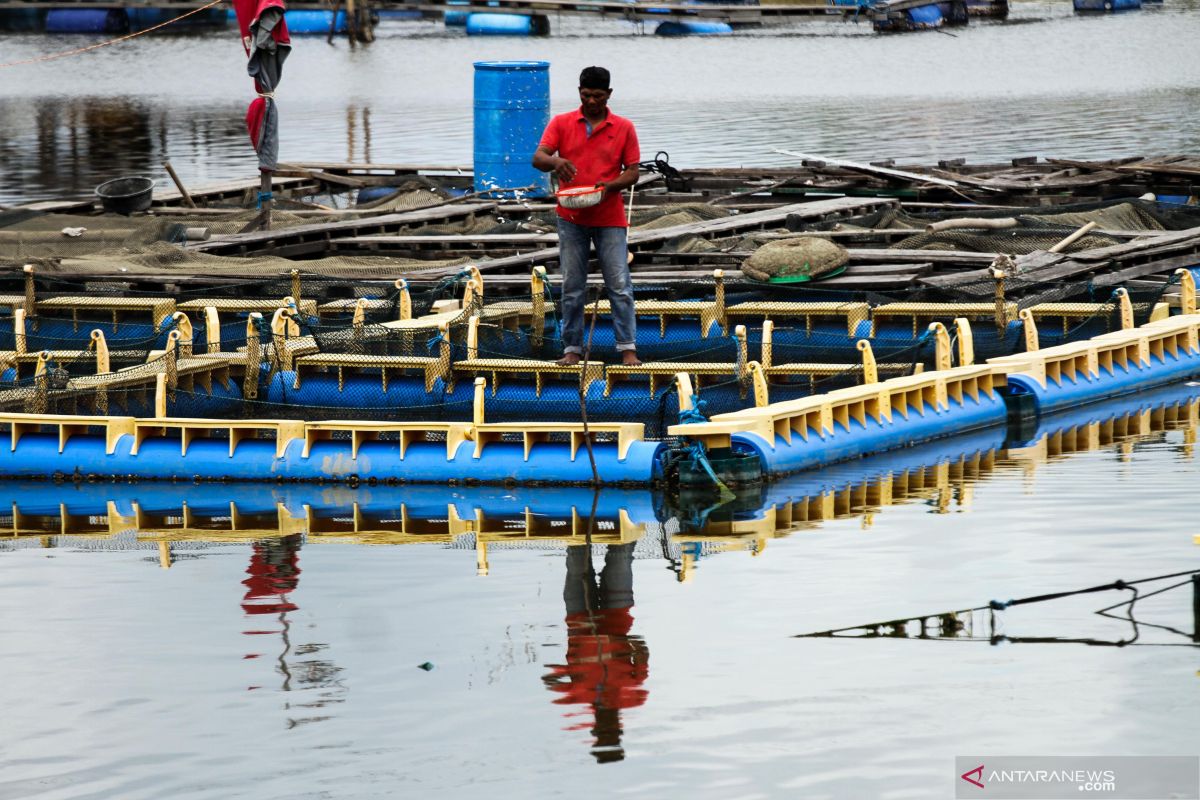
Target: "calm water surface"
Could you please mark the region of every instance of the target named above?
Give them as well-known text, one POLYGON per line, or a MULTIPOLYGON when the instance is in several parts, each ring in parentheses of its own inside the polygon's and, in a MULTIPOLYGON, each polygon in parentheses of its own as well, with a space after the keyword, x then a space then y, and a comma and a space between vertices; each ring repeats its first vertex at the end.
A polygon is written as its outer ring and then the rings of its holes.
MULTIPOLYGON (((1020 155, 1099 157, 1200 151, 1200 1, 1169 0, 1139 13, 1076 16, 1067 3, 1016 2, 1009 22, 977 22, 962 30, 876 37, 865 23, 812 23, 715 39, 671 39, 639 34, 631 23, 552 20, 554 35, 545 39, 469 39, 434 22, 384 22, 376 44, 351 51, 344 41, 329 47, 321 37, 297 39, 278 96, 283 122, 281 158, 470 164, 473 60, 542 58, 551 62, 554 109, 570 107, 578 69, 592 63, 608 64, 615 74, 614 108, 637 121, 646 155, 665 149, 679 165, 784 164, 775 147, 860 159, 891 158, 927 162, 940 158, 1005 159, 1020 155)), ((235 32, 143 39, 81 56, 0 70, 0 203, 77 196, 113 175, 148 171, 165 180, 159 164, 169 158, 189 185, 254 175, 254 162, 242 120, 252 92, 235 32)), ((90 44, 89 36, 0 35, 0 63, 90 44)))
MULTIPOLYGON (((1048 425, 1029 446, 999 450, 1004 433, 992 431, 791 479, 771 488, 760 509, 742 518, 775 518, 731 538, 716 519, 699 529, 676 517, 655 521, 655 497, 635 492, 602 495, 594 550, 566 544, 549 520, 588 510, 587 493, 368 488, 0 485, 0 491, 30 516, 67 504, 72 526, 101 523, 88 498, 115 497, 114 513, 131 516, 135 499, 150 511, 176 503, 174 517, 117 523, 115 537, 26 535, 0 543, 0 671, 6 735, 0 749, 0 797, 253 798, 473 797, 916 798, 952 796, 954 754, 1183 754, 1197 752, 1200 652, 1192 644, 1191 593, 1186 586, 1144 600, 1135 608, 1139 627, 1092 613, 1127 596, 1111 592, 1016 608, 1000 614, 995 645, 980 622, 973 640, 793 638, 798 634, 965 608, 1005 599, 1198 568, 1191 503, 1198 475, 1194 404, 1189 413, 1146 412, 1075 427, 1065 435, 1048 425), (341 537, 265 523, 257 541, 231 541, 217 533, 159 545, 184 499, 200 510, 239 495, 244 510, 284 501, 283 519, 303 518, 307 502, 326 531, 359 509, 387 507, 393 519, 366 526, 398 529, 402 502, 413 519, 429 519, 425 542, 372 546, 341 537), (451 519, 474 520, 474 508, 492 508, 486 555, 472 532, 437 538, 451 519), (603 580, 588 611, 580 611, 589 551, 603 580), (551 529, 522 544, 526 505, 551 529), (1093 639, 1100 644, 1018 643, 1028 636, 1093 639)), ((398 542, 406 537, 376 532, 371 540, 398 542)))

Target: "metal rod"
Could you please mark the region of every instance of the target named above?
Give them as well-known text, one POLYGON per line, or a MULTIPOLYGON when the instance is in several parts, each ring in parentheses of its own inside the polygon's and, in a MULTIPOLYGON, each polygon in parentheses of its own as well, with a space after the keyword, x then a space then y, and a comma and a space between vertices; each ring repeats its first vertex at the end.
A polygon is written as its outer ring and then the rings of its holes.
POLYGON ((272 173, 267 170, 260 170, 260 193, 263 197, 261 204, 262 223, 261 230, 270 230, 270 214, 272 201, 271 197, 272 189, 272 173))

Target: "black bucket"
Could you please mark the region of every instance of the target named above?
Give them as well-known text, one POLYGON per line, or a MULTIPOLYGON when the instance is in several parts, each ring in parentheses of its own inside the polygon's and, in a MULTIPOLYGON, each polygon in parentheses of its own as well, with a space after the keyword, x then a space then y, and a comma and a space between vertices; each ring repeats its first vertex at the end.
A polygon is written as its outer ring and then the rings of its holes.
POLYGON ((95 193, 100 200, 105 211, 126 215, 147 210, 151 205, 154 180, 148 178, 135 176, 115 179, 105 182, 96 188, 95 193))

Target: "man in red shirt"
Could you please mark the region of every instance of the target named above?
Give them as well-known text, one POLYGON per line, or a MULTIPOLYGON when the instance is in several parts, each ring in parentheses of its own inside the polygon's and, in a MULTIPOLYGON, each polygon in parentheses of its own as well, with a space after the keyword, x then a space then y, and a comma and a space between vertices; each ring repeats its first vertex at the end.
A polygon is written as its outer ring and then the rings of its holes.
POLYGON ((534 168, 557 175, 561 188, 596 185, 605 191, 601 203, 581 210, 558 207, 558 228, 562 276, 562 315, 564 355, 558 364, 573 365, 582 359, 586 284, 590 247, 594 242, 611 307, 616 347, 626 365, 640 364, 636 354, 636 323, 633 293, 627 258, 627 219, 621 191, 636 185, 640 152, 635 128, 630 121, 607 110, 611 93, 609 71, 592 65, 581 72, 579 85, 580 109, 552 117, 532 158, 534 168))

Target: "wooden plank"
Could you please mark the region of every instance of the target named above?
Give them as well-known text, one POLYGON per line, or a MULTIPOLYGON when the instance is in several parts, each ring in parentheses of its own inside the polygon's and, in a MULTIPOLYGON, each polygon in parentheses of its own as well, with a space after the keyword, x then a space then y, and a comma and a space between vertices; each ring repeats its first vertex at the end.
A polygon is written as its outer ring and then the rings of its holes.
POLYGON ((390 172, 396 175, 414 175, 426 173, 447 173, 470 176, 474 173, 471 165, 434 165, 395 163, 304 161, 282 163, 278 164, 277 175, 284 174, 293 171, 307 171, 311 170, 353 172, 390 172))
POLYGON ((259 231, 224 237, 186 246, 188 250, 226 255, 241 255, 270 252, 285 245, 291 245, 289 252, 297 254, 297 245, 305 252, 316 252, 324 250, 330 240, 348 235, 355 236, 360 231, 382 232, 416 225, 446 222, 493 210, 498 206, 492 201, 441 206, 362 219, 358 219, 299 226, 278 230, 259 231))
POLYGON ((1163 252, 1167 249, 1176 249, 1180 246, 1200 245, 1200 226, 1179 231, 1166 232, 1156 236, 1142 238, 1116 245, 1072 253, 1072 258, 1083 261, 1096 261, 1121 258, 1137 253, 1152 253, 1163 252))
MULTIPOLYGON (((899 170, 842 160, 834 159, 822 156, 810 155, 777 148, 775 152, 805 160, 815 160, 824 161, 848 169, 891 179, 899 179, 904 181, 931 184, 951 188, 959 188, 959 182, 951 180, 899 170)), ((918 3, 920 0, 893 0, 893 4, 897 2, 903 3, 907 2, 918 3)))

